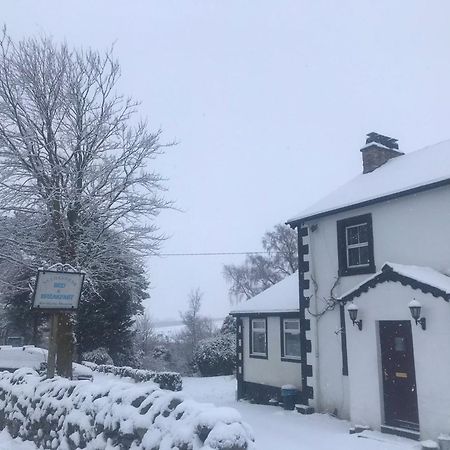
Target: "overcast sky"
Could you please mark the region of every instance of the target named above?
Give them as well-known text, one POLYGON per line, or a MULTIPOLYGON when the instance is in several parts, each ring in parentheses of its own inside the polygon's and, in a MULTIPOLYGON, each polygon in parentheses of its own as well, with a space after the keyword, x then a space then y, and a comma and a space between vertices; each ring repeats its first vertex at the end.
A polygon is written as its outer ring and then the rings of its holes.
MULTIPOLYGON (((141 113, 149 118, 152 127, 164 129, 163 141, 179 141, 156 165, 167 179, 168 195, 184 212, 167 211, 157 219, 162 231, 172 236, 161 250, 168 253, 259 251, 262 234, 279 222, 285 221, 325 194, 361 171, 361 149, 366 132, 375 131, 399 139, 400 150, 407 152, 450 138, 450 5, 448 1, 381 0, 325 1, 242 0, 80 1, 43 1, 1 0, 0 17, 14 37, 41 33, 69 43, 104 50, 115 41, 115 52, 122 65, 121 90, 143 101, 141 113)), ((149 310, 155 319, 177 318, 191 289, 198 287, 204 292, 203 313, 216 317, 224 316, 229 308, 227 288, 222 275, 222 264, 243 262, 244 256, 214 257, 152 257, 148 263, 152 286, 149 310)))

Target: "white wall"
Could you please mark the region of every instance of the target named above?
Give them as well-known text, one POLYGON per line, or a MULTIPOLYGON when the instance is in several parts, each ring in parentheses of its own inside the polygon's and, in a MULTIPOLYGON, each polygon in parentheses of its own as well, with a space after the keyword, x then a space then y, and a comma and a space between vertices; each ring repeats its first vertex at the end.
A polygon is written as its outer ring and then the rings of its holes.
POLYGON ((411 320, 415 363, 420 429, 422 439, 435 438, 442 432, 450 432, 450 391, 449 387, 450 373, 450 304, 441 298, 437 298, 394 282, 381 283, 355 299, 354 303, 359 307, 358 319, 363 319, 363 328, 360 332, 357 327, 353 327, 347 315, 349 371, 349 379, 351 387, 350 401, 351 419, 352 423, 365 424, 378 429, 383 422, 384 411, 378 321, 383 320, 411 320), (413 297, 422 304, 422 315, 427 321, 427 329, 423 330, 412 321, 408 306, 413 297))
MULTIPOLYGON (((317 290, 311 280, 311 312, 322 312, 326 304, 324 299, 330 298, 332 286, 338 275, 338 263, 336 222, 342 219, 368 213, 372 214, 374 242, 374 256, 377 271, 387 262, 429 266, 443 272, 450 273, 450 187, 443 187, 393 200, 317 219, 306 224, 310 226, 309 236, 305 241, 310 243, 310 273, 305 276, 316 281, 317 290), (316 229, 312 232, 311 225, 316 225, 316 229)), ((315 390, 313 404, 318 411, 338 411, 339 416, 345 418, 349 416, 349 389, 347 377, 342 376, 342 363, 340 337, 334 333, 340 328, 339 311, 337 308, 319 318, 316 334, 314 317, 307 313, 313 328, 308 334, 313 343, 313 351, 309 356, 309 363, 313 365, 314 376, 311 382, 315 390)), ((365 275, 342 277, 334 292, 335 298, 371 276, 365 275)))
POLYGON ((267 321, 268 335, 268 359, 250 358, 249 353, 249 318, 243 318, 244 356, 244 381, 279 387, 289 383, 301 390, 301 364, 285 361, 281 361, 280 321, 280 317, 268 317, 267 321))

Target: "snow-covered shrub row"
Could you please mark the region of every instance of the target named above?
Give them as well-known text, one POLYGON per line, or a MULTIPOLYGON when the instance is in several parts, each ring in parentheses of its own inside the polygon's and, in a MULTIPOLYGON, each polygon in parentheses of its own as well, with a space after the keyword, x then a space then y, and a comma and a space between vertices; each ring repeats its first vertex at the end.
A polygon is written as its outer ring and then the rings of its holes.
POLYGON ((202 376, 206 376, 227 375, 232 374, 235 367, 236 353, 236 344, 235 335, 231 334, 219 334, 219 335, 209 338, 200 341, 195 350, 193 359, 199 370, 202 376))
POLYGON ((256 450, 249 426, 242 422, 239 413, 233 409, 198 403, 186 398, 183 393, 161 390, 154 382, 136 384, 113 378, 105 378, 95 382, 70 380, 58 377, 46 380, 31 369, 19 369, 14 373, 0 372, 0 429, 7 428, 11 436, 34 441, 39 448, 66 450, 84 449, 89 450, 159 450, 256 450))
POLYGON ((166 389, 174 391, 180 391, 182 388, 182 378, 180 374, 176 372, 157 372, 139 369, 135 369, 125 366, 120 367, 111 365, 98 365, 87 361, 83 361, 83 364, 95 371, 112 374, 121 377, 128 377, 138 382, 152 381, 158 384, 161 389, 166 389))

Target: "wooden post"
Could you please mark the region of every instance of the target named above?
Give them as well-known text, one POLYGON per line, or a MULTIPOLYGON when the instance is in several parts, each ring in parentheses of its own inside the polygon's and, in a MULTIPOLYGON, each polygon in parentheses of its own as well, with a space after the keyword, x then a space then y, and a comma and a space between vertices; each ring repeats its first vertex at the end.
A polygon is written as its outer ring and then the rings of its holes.
POLYGON ((58 316, 56 313, 52 313, 51 316, 50 336, 49 341, 48 355, 47 368, 47 378, 53 378, 55 374, 56 360, 57 345, 58 325, 58 316))
POLYGON ((73 329, 71 317, 69 313, 60 312, 57 316, 58 325, 57 336, 57 357, 56 366, 58 375, 67 378, 71 379, 73 374, 72 373, 73 345, 73 329))

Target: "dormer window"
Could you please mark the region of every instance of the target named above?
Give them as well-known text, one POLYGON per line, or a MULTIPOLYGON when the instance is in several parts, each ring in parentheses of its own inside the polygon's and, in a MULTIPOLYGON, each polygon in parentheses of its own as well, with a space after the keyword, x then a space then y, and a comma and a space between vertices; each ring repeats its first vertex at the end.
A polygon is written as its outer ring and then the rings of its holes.
POLYGON ((373 247, 372 216, 368 214, 337 221, 338 250, 339 266, 339 276, 345 276, 371 273, 375 272, 375 268, 373 247))

